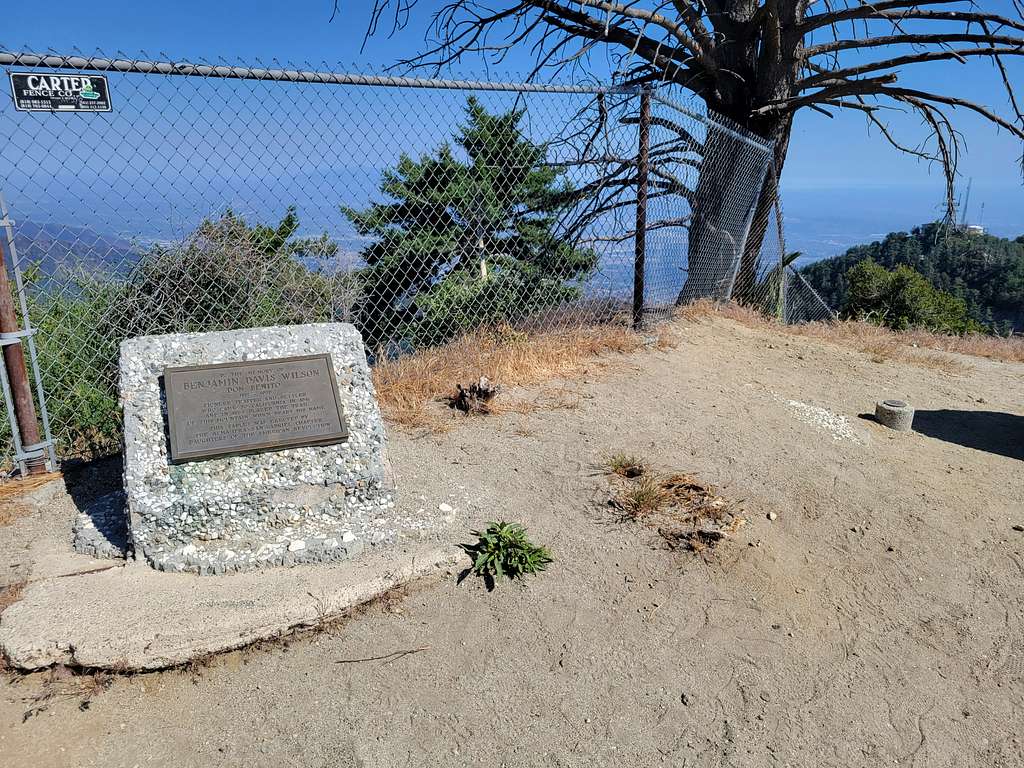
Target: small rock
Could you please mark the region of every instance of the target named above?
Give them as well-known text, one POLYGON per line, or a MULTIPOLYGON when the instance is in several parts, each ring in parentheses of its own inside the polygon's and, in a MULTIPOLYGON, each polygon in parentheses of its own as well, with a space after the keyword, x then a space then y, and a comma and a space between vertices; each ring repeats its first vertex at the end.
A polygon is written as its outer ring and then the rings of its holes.
POLYGON ((294 540, 289 543, 288 550, 289 552, 293 552, 301 550, 305 548, 306 544, 304 540, 294 540))
POLYGON ((1019 532, 1024 532, 1024 525, 1018 524, 1016 524, 1012 526, 1012 530, 1019 532))
POLYGON ((350 531, 345 531, 342 536, 342 543, 350 543, 356 540, 356 536, 350 531))
POLYGON ((442 503, 437 506, 439 511, 446 514, 454 512, 454 508, 450 505, 446 503, 442 503))
POLYGON ((690 698, 687 693, 683 692, 680 695, 680 699, 681 703, 685 706, 689 706, 690 702, 690 698))
POLYGON ((773 512, 768 512, 767 515, 767 519, 770 521, 775 521, 778 517, 777 513, 773 512))

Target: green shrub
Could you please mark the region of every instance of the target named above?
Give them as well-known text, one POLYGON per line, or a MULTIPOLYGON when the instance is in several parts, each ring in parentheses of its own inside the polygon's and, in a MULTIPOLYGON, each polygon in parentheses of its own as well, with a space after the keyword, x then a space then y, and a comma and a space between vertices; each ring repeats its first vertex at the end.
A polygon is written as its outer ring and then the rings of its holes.
POLYGON ((932 286, 926 278, 909 266, 901 265, 890 271, 867 258, 850 268, 846 276, 848 291, 842 314, 847 318, 870 321, 897 330, 921 328, 936 332, 958 334, 985 331, 982 326, 970 318, 965 301, 932 286))
POLYGON ((910 232, 892 232, 879 241, 853 247, 840 256, 820 260, 801 268, 801 273, 831 307, 839 308, 845 305, 848 293, 847 274, 851 267, 868 258, 889 270, 903 264, 919 272, 935 287, 967 301, 969 316, 1004 336, 1011 330, 1024 331, 1024 236, 1013 240, 988 234, 972 234, 950 223, 934 222, 913 228, 910 232))
POLYGON ((488 589, 494 588, 496 578, 505 577, 511 579, 542 572, 553 559, 547 548, 532 544, 527 537, 525 528, 516 523, 490 522, 484 532, 472 531, 471 534, 478 537, 478 541, 472 544, 465 544, 461 546, 473 559, 473 564, 460 578, 472 573, 485 579, 488 589))
MULTIPOLYGON (((206 331, 335 320, 347 316, 358 292, 358 278, 348 274, 331 274, 310 270, 304 262, 334 255, 338 247, 325 236, 309 239, 295 237, 299 222, 292 207, 276 226, 250 225, 230 211, 218 218, 205 220, 182 242, 146 249, 127 273, 90 274, 72 271, 45 276, 34 266, 25 271, 26 283, 38 287, 29 299, 29 315, 38 332, 35 337, 52 429, 61 455, 92 458, 118 450, 121 436, 121 418, 117 399, 120 342, 141 335, 206 331)), ((0 443, 10 439, 7 423, 0 425, 0 443)))

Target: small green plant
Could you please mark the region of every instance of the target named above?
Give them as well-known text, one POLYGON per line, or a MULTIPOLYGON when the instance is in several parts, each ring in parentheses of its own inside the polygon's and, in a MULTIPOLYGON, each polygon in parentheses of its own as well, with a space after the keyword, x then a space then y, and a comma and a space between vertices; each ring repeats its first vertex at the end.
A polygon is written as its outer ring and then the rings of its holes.
POLYGON ((648 463, 641 457, 623 453, 610 456, 606 459, 604 465, 604 469, 612 474, 629 479, 637 478, 645 474, 648 470, 648 463))
POLYGON ((527 537, 525 528, 519 524, 502 522, 488 522, 488 526, 483 532, 477 531, 470 532, 479 539, 474 543, 460 545, 473 559, 473 565, 460 575, 460 581, 471 573, 483 577, 489 591, 494 588, 496 578, 505 577, 512 579, 528 574, 541 573, 553 559, 546 547, 533 544, 527 537))

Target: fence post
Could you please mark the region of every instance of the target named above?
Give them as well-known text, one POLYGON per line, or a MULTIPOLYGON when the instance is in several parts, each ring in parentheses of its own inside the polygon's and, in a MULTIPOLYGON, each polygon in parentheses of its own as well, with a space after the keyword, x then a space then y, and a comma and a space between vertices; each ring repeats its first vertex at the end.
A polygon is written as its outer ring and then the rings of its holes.
MULTIPOLYGON (((3 346, 3 357, 15 417, 12 421, 12 427, 16 426, 19 432, 22 453, 40 444, 40 436, 36 413, 27 373, 22 345, 22 335, 19 330, 13 294, 8 276, 6 253, 8 249, 5 220, 0 225, 0 342, 3 346)), ((45 458, 33 457, 24 462, 29 474, 40 474, 46 471, 45 458)))
POLYGON ((636 219, 635 234, 635 250, 632 316, 634 329, 640 329, 643 324, 645 284, 645 249, 648 191, 649 135, 650 130, 651 90, 645 86, 640 90, 640 106, 638 127, 637 178, 636 219))

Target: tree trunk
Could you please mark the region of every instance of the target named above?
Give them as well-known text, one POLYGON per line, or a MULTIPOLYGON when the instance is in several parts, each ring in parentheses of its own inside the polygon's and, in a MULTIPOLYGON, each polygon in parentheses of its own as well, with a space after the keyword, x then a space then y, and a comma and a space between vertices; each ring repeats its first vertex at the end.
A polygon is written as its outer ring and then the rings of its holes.
MULTIPOLYGON (((788 118, 779 124, 773 134, 775 143, 773 152, 772 167, 768 169, 757 203, 746 240, 741 261, 732 295, 740 303, 755 301, 762 297, 755 296, 758 277, 762 270, 761 251, 767 233, 773 222, 772 209, 777 199, 779 181, 788 151, 792 119, 788 118)), ((780 252, 779 259, 783 259, 786 255, 780 252)))
POLYGON ((760 134, 776 140, 772 161, 777 173, 767 172, 763 182, 754 187, 751 182, 750 147, 733 136, 715 128, 708 131, 699 178, 691 203, 691 219, 688 232, 688 265, 687 278, 677 298, 677 304, 685 304, 701 298, 723 299, 748 297, 758 275, 760 248, 766 234, 776 193, 775 180, 784 162, 788 143, 791 119, 784 119, 760 134))

